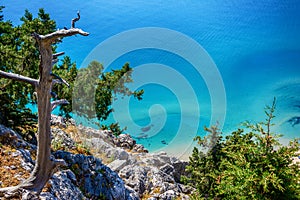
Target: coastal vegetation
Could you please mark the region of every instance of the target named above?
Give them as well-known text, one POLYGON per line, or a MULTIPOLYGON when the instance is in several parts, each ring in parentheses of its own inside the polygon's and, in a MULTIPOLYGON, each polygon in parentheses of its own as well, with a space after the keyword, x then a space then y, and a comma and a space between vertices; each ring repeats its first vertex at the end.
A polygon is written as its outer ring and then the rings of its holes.
POLYGON ((298 164, 293 163, 292 156, 299 156, 299 139, 292 140, 288 146, 282 146, 278 140, 282 135, 272 133, 271 128, 275 110, 275 98, 271 107, 267 106, 265 112, 267 117, 265 122, 253 124, 246 122, 243 124, 245 129, 240 128, 223 138, 222 134, 216 125, 205 129, 209 134, 203 138, 199 136, 195 138, 201 148, 195 147, 191 156, 186 170, 188 175, 181 178, 185 183, 197 188, 196 199, 272 199, 300 199, 300 169, 298 164))
MULTIPOLYGON (((53 49, 52 45, 63 38, 79 34, 87 37, 89 33, 75 27, 75 22, 80 19, 79 11, 76 18, 72 19, 72 24, 69 29, 65 28, 64 30, 57 30, 53 32, 42 34, 37 33, 39 30, 30 33, 30 38, 29 43, 32 42, 36 48, 39 62, 37 68, 31 70, 38 72, 38 78, 34 78, 22 74, 22 71, 16 73, 9 69, 0 70, 0 76, 11 81, 15 81, 28 84, 32 89, 36 98, 38 110, 38 129, 36 134, 37 142, 37 153, 34 167, 29 177, 17 186, 8 187, 0 189, 0 193, 8 193, 13 195, 20 192, 24 189, 39 194, 51 177, 54 169, 60 166, 66 165, 65 161, 61 159, 54 159, 51 153, 51 111, 58 105, 68 103, 67 99, 51 100, 51 96, 53 96, 52 86, 56 84, 64 84, 68 86, 70 85, 58 75, 52 72, 52 67, 57 61, 58 56, 63 55, 63 52, 57 53, 53 53, 53 49)), ((24 20, 25 22, 27 19, 30 25, 32 17, 28 11, 24 20)), ((40 16, 44 16, 44 18, 49 19, 49 15, 45 14, 43 10, 40 9, 40 16)), ((2 67, 6 68, 7 64, 2 67)))
MULTIPOLYGON (((91 62, 87 68, 78 69, 75 62, 73 62, 69 56, 65 56, 62 60, 56 63, 52 68, 52 72, 67 82, 69 87, 59 84, 55 84, 52 89, 52 99, 55 100, 58 98, 67 100, 69 104, 59 107, 59 114, 66 117, 71 117, 73 100, 72 97, 82 97, 76 101, 81 104, 76 110, 76 114, 89 118, 97 118, 100 122, 106 119, 112 111, 111 104, 117 95, 131 95, 140 100, 144 91, 132 91, 125 85, 133 81, 131 77, 132 68, 127 63, 119 69, 107 72, 103 72, 103 66, 97 61, 91 62), (86 99, 92 95, 88 93, 94 94, 94 99, 86 99), (77 87, 74 91, 74 85, 77 77, 77 87), (73 92, 81 93, 76 95, 73 92), (86 111, 89 106, 89 112, 86 111)), ((40 9, 36 18, 27 9, 21 20, 22 24, 15 26, 9 21, 5 21, 2 12, 5 6, 0 6, 0 39, 1 45, 0 66, 0 70, 10 72, 37 79, 39 75, 37 70, 40 63, 38 47, 31 34, 36 33, 43 35, 51 33, 57 30, 56 22, 50 18, 50 15, 45 12, 44 9, 40 9)), ((0 106, 0 123, 12 128, 23 134, 24 137, 36 143, 35 135, 37 120, 37 114, 33 113, 31 104, 36 106, 37 100, 34 87, 30 87, 23 83, 1 78, 0 81, 0 106)), ((111 128, 121 134, 122 128, 118 124, 106 125, 106 128, 111 128)), ((58 46, 62 41, 59 39, 52 44, 52 49, 55 54, 58 46)))
MULTIPOLYGON (((28 178, 17 186, 1 188, 0 192, 14 194, 19 192, 23 189, 35 192, 39 194, 42 190, 50 178, 54 169, 61 165, 66 165, 65 161, 61 159, 55 159, 51 154, 51 113, 57 106, 61 105, 70 104, 72 95, 63 90, 65 99, 60 98, 53 89, 56 84, 65 85, 70 88, 70 85, 60 74, 70 75, 69 80, 73 83, 77 75, 76 68, 70 66, 68 62, 68 58, 65 58, 62 66, 56 68, 57 74, 53 72, 53 67, 58 61, 58 56, 64 55, 64 52, 55 53, 57 45, 63 38, 79 34, 88 37, 89 33, 75 27, 75 23, 80 19, 80 12, 77 13, 77 17, 72 19, 70 28, 56 29, 55 23, 43 9, 39 9, 38 18, 33 18, 33 15, 27 10, 22 18, 23 24, 14 28, 11 22, 5 22, 2 15, 0 16, 1 28, 1 52, 5 52, 1 56, 0 70, 1 82, 1 100, 4 105, 1 110, 0 114, 1 118, 1 123, 15 127, 22 127, 22 125, 33 125, 37 118, 37 132, 32 131, 32 139, 36 134, 37 152, 35 167, 28 178), (38 111, 38 118, 31 113, 31 109, 26 109, 27 103, 37 103, 38 111), (21 120, 15 120, 13 119, 24 118, 21 120), (28 115, 33 117, 31 118, 25 117, 28 115), (11 113, 15 114, 12 116, 8 115, 11 113), (23 86, 24 82, 28 87, 23 86)), ((121 70, 116 70, 111 73, 102 73, 100 64, 94 61, 87 67, 88 71, 91 67, 99 88, 96 92, 97 100, 105 99, 104 107, 99 101, 97 117, 100 119, 107 117, 112 111, 109 107, 112 102, 113 94, 119 93, 129 95, 133 95, 141 100, 142 91, 136 93, 132 92, 124 85, 131 81, 130 74, 131 69, 127 63, 121 70), (99 81, 100 75, 103 81, 99 81)), ((91 78, 88 76, 83 76, 85 81, 91 78)), ((93 89, 96 85, 87 85, 93 89)), ((0 13, 2 13, 3 6, 0 6, 0 13)), ((88 88, 82 88, 82 92, 88 88)), ((88 72, 83 75, 90 75, 88 72)), ((87 115, 86 117, 96 117, 87 115)), ((90 107, 95 105, 88 104, 90 107)), ((83 107, 83 101, 80 107, 83 107)))
MULTIPOLYGON (((69 56, 65 56, 59 63, 57 57, 62 54, 56 52, 57 45, 61 42, 61 38, 68 35, 63 34, 56 37, 60 33, 57 29, 56 24, 44 10, 40 8, 37 19, 27 10, 21 19, 22 24, 18 26, 13 26, 12 22, 4 21, 4 17, 0 14, 0 39, 1 43, 0 66, 1 75, 7 78, 0 78, 0 123, 12 128, 23 134, 26 141, 37 144, 43 141, 49 146, 39 147, 35 157, 37 164, 33 173, 23 172, 28 181, 21 183, 21 187, 39 192, 44 188, 52 172, 52 154, 68 157, 70 168, 75 174, 77 179, 85 183, 85 174, 81 168, 89 171, 84 162, 75 164, 71 157, 95 160, 95 164, 102 162, 89 155, 94 151, 84 143, 80 143, 81 138, 69 149, 62 139, 52 140, 52 152, 50 148, 50 113, 56 104, 50 104, 50 99, 54 102, 67 104, 59 108, 59 114, 69 119, 74 114, 88 118, 97 118, 100 122, 105 120, 113 112, 112 103, 119 95, 132 96, 141 100, 144 90, 132 91, 125 85, 133 81, 131 77, 132 69, 127 62, 121 68, 107 72, 103 71, 104 67, 97 61, 93 61, 85 68, 79 70, 69 56), (39 118, 44 116, 37 127, 37 114, 32 112, 28 105, 37 103, 44 98, 39 107, 39 118), (9 79, 9 73, 23 76, 13 76, 15 80, 23 80, 23 83, 9 79), (51 71, 44 71, 50 67, 42 64, 46 61, 51 61, 51 71), (51 80, 51 88, 46 80, 42 79, 46 77, 51 80), (59 84, 52 85, 54 80, 67 85, 59 84), (49 50, 45 54, 41 55, 45 47, 49 50), (46 90, 36 87, 44 84, 46 90), (38 130, 38 141, 34 138, 38 130), (55 34, 55 40, 48 35, 55 34), (86 158, 78 154, 87 154, 86 158), (44 179, 36 181, 40 176, 44 179)), ((298 140, 291 141, 288 146, 282 146, 279 142, 280 135, 273 133, 272 128, 276 103, 275 98, 273 103, 270 107, 266 107, 266 121, 254 124, 247 122, 243 123, 244 129, 240 128, 224 137, 216 125, 205 129, 209 134, 203 138, 199 136, 195 138, 201 148, 195 147, 187 165, 185 176, 181 176, 181 182, 196 189, 191 198, 197 199, 300 199, 300 170, 298 165, 293 163, 291 157, 296 156, 300 146, 298 140)), ((117 160, 126 163, 122 168, 129 168, 123 174, 123 178, 136 167, 139 173, 130 176, 127 180, 134 189, 138 183, 138 189, 145 198, 162 191, 171 192, 165 185, 173 183, 179 191, 177 182, 185 163, 162 154, 148 156, 143 149, 141 155, 137 152, 130 154, 135 144, 131 138, 128 143, 118 141, 118 136, 122 133, 122 129, 117 123, 101 127, 111 130, 112 136, 108 134, 101 136, 107 140, 114 138, 109 145, 120 144, 116 147, 130 147, 127 151, 118 149, 123 156, 134 157, 130 160, 130 165, 122 159, 117 160), (154 184, 154 180, 163 173, 165 179, 151 191, 146 190, 145 183, 154 184), (150 169, 154 169, 151 181, 147 179, 150 169), (168 177, 172 173, 176 174, 176 179, 168 177), (138 168, 137 157, 143 168, 138 168), (156 167, 157 163, 161 164, 159 170, 156 167)), ((22 171, 19 160, 21 154, 16 156, 15 162, 9 159, 11 148, 8 144, 2 145, 0 139, 0 152, 4 159, 2 164, 17 165, 17 169, 22 171)), ((101 165, 101 169, 94 170, 100 176, 113 174, 110 169, 101 165)), ((63 29, 62 34, 69 31, 73 34, 88 34, 75 28, 74 23, 70 29, 63 29)), ((10 180, 10 176, 5 170, 0 170, 2 176, 10 180)), ((76 127, 73 123, 72 128, 68 127, 69 132, 78 132, 76 127)), ((62 132, 56 127, 51 127, 51 131, 62 132)), ((110 163, 113 163, 115 157, 111 157, 110 163)), ((9 182, 5 182, 4 186, 9 186, 9 182)), ((115 173, 114 178, 119 178, 115 173)), ((4 7, 0 7, 0 13, 4 7)), ((112 181, 107 178, 106 182, 112 181)), ((96 164, 92 167, 97 168, 96 164)))

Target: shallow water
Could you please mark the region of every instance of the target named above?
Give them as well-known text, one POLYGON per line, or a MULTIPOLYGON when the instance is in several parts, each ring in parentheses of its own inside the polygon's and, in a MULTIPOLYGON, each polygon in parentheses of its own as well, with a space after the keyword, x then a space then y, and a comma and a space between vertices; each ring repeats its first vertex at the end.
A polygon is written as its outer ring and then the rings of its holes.
POLYGON ((24 2, 10 1, 4 0, 4 16, 17 24, 26 7, 35 14, 39 7, 44 7, 57 22, 58 28, 68 26, 76 11, 80 9, 82 17, 77 26, 91 33, 90 37, 80 37, 66 38, 63 43, 59 46, 59 50, 64 51, 81 67, 85 67, 92 54, 109 69, 120 67, 123 63, 128 62, 135 68, 133 76, 136 81, 132 88, 145 88, 144 100, 139 102, 131 98, 126 100, 126 105, 120 103, 125 110, 121 110, 111 117, 109 121, 119 120, 122 126, 128 126, 127 131, 152 151, 159 150, 174 151, 178 145, 177 151, 182 152, 189 147, 192 138, 197 134, 203 135, 203 126, 213 124, 219 121, 224 132, 236 129, 237 125, 245 120, 260 121, 265 119, 263 107, 272 103, 273 98, 277 96, 276 125, 273 130, 283 133, 285 139, 299 137, 300 126, 295 117, 300 117, 300 12, 300 2, 296 0, 286 1, 271 0, 263 1, 256 0, 246 3, 242 1, 210 1, 206 2, 192 1, 146 1, 132 0, 121 3, 117 1, 73 1, 72 5, 58 1, 54 3, 28 1, 24 2), (220 86, 216 74, 209 74, 210 70, 206 65, 200 66, 195 66, 188 61, 198 58, 199 54, 180 43, 186 41, 181 38, 182 34, 200 45, 207 54, 203 54, 203 60, 208 54, 213 61, 220 75, 226 95, 218 96, 219 92, 214 90, 220 86), (125 39, 124 32, 147 27, 166 28, 159 33, 171 34, 176 31, 179 39, 166 39, 165 35, 153 34, 151 38, 136 31, 136 36, 125 39), (217 108, 223 102, 222 98, 226 99, 225 105, 226 113, 217 108), (189 55, 177 54, 173 48, 189 52, 189 55), (118 43, 112 43, 117 34, 121 34, 118 43), (131 48, 135 42, 140 42, 141 48, 131 48), (123 48, 123 54, 115 55, 115 50, 123 48), (169 45, 167 50, 157 46, 169 45), (100 49, 94 49, 99 43, 104 52, 100 49), (196 70, 199 68, 207 70, 202 73, 196 70), (110 63, 106 62, 111 54, 110 63))

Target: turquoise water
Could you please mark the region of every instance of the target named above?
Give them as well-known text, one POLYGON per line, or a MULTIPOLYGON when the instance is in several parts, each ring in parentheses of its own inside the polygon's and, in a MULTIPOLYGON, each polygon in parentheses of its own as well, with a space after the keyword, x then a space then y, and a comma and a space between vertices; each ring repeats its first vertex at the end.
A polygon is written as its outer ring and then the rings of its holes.
MULTIPOLYGON (((300 125, 289 120, 300 116, 300 2, 296 0, 285 1, 271 0, 262 1, 256 0, 249 2, 235 0, 231 1, 148 1, 132 0, 124 2, 116 1, 72 1, 72 3, 64 3, 60 1, 43 2, 31 1, 21 2, 4 0, 3 4, 7 6, 4 10, 5 19, 10 19, 16 24, 21 23, 17 20, 23 15, 24 9, 28 8, 31 12, 36 13, 39 7, 44 7, 57 22, 58 28, 62 28, 69 25, 77 10, 81 11, 82 18, 76 25, 92 34, 88 37, 80 37, 66 38, 58 49, 67 53, 80 67, 84 67, 85 60, 97 45, 127 31, 134 30, 138 28, 155 27, 175 31, 190 38, 200 44, 214 62, 220 75, 225 91, 225 101, 226 112, 216 110, 214 102, 221 100, 217 97, 213 97, 214 87, 207 85, 206 79, 187 59, 173 52, 147 46, 147 40, 143 41, 142 35, 110 46, 98 55, 113 55, 114 49, 131 46, 136 40, 144 42, 147 47, 129 51, 113 59, 108 65, 103 57, 96 57, 100 61, 107 65, 107 69, 119 67, 125 62, 129 62, 136 69, 137 73, 152 67, 155 73, 143 73, 138 75, 148 82, 136 81, 144 84, 136 87, 145 89, 144 101, 139 102, 133 99, 126 100, 130 116, 123 110, 111 117, 110 121, 117 119, 124 126, 128 127, 127 131, 152 151, 169 147, 173 150, 172 144, 176 145, 185 143, 189 145, 191 138, 198 134, 203 135, 203 126, 213 124, 220 120, 222 129, 226 133, 233 129, 244 120, 261 121, 265 119, 263 109, 266 104, 271 104, 274 96, 277 97, 276 125, 273 130, 284 133, 284 138, 288 139, 300 136, 300 125), (174 76, 168 76, 167 70, 162 74, 161 69, 175 69, 174 76), (190 84, 191 92, 184 86, 183 81, 179 81, 181 76, 190 84), (162 84, 164 79, 170 81, 162 84), (212 115, 218 115, 212 120, 212 115), (172 91, 171 87, 177 88, 172 91)), ((166 40, 160 41, 161 37, 154 35, 151 41, 158 41, 164 44, 174 43, 173 47, 182 48, 176 45, 176 40, 166 40)), ((215 77, 211 75, 208 79, 214 81, 215 77)), ((197 57, 196 53, 191 51, 192 56, 197 57)))

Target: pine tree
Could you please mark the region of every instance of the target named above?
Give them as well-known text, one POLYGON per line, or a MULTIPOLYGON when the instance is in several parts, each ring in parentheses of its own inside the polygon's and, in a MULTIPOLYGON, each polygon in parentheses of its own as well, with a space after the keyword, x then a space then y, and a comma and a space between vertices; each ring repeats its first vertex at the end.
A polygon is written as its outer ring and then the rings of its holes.
MULTIPOLYGON (((26 9, 24 16, 21 19, 22 25, 14 27, 11 22, 5 21, 2 15, 0 19, 0 47, 1 51, 0 58, 0 70, 7 71, 37 79, 39 75, 38 70, 37 71, 40 62, 39 57, 39 50, 31 35, 34 32, 44 35, 56 31, 56 24, 43 9, 39 9, 38 17, 34 18, 32 14, 26 9)), ((33 114, 32 110, 26 107, 31 103, 36 103, 36 99, 34 93, 35 92, 34 88, 23 83, 11 81, 12 80, 0 78, 0 123, 13 128, 21 133, 25 136, 34 139, 34 133, 37 121, 36 114, 33 114)), ((56 47, 55 43, 52 47, 53 51, 56 47)), ((0 10, 2 14, 3 5, 0 10)))

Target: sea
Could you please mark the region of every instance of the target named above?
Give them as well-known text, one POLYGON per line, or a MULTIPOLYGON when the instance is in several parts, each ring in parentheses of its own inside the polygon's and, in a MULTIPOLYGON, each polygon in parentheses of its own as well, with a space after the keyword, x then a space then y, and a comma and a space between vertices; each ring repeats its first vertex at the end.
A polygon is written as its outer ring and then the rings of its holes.
MULTIPOLYGON (((213 0, 208 1, 194 0, 182 0, 178 1, 164 0, 151 1, 133 0, 122 1, 118 0, 62 1, 55 0, 47 1, 27 1, 5 0, 1 3, 5 6, 3 12, 5 20, 10 20, 15 25, 21 24, 20 20, 26 8, 36 16, 39 8, 44 8, 57 23, 57 29, 71 26, 71 19, 76 17, 79 10, 81 18, 75 25, 91 34, 87 37, 78 35, 66 38, 59 44, 58 51, 63 51, 81 68, 86 67, 94 59, 103 64, 105 71, 121 68, 127 61, 133 69, 132 76, 134 81, 127 86, 133 90, 144 89, 143 100, 139 101, 132 97, 116 96, 112 106, 114 112, 105 123, 117 122, 123 127, 127 127, 125 132, 131 135, 151 152, 165 151, 175 156, 187 158, 195 144, 192 139, 198 135, 203 137, 207 134, 203 129, 216 124, 225 135, 241 127, 241 123, 248 121, 252 123, 265 121, 266 117, 264 108, 276 99, 276 109, 272 132, 283 134, 281 141, 284 145, 290 140, 300 136, 300 0, 255 0, 247 1, 233 0, 229 1, 213 0)), ((94 126, 93 120, 84 120, 74 115, 77 123, 94 126)))

